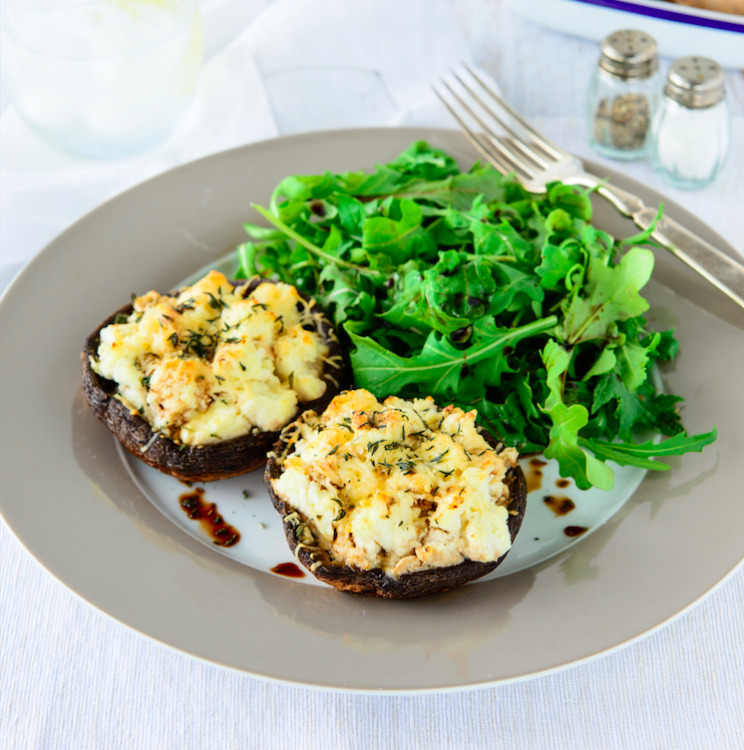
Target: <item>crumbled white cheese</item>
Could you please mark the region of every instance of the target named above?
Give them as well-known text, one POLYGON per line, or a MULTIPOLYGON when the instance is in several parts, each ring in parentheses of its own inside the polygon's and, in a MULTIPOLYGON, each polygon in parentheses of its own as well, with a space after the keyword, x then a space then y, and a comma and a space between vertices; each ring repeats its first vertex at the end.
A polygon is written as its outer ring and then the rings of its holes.
POLYGON ((286 284, 263 283, 244 298, 239 286, 235 290, 223 274, 213 271, 192 286, 174 295, 161 295, 153 291, 135 299, 128 319, 102 329, 97 356, 91 363, 95 373, 118 384, 118 397, 131 409, 140 413, 154 429, 188 445, 203 445, 241 436, 256 428, 262 431, 278 431, 296 415, 299 403, 319 398, 327 388, 322 378, 324 360, 330 351, 316 330, 306 330, 313 316, 295 288, 286 284))
POLYGON ((309 411, 301 419, 293 452, 283 461, 283 471, 272 483, 277 494, 308 520, 317 540, 337 561, 366 570, 379 567, 392 576, 430 568, 455 565, 466 560, 495 561, 512 546, 508 525, 509 490, 504 481, 508 469, 517 465, 516 449, 493 450, 476 428, 476 413, 450 406, 440 409, 431 398, 408 401, 391 396, 382 403, 366 390, 354 390, 336 396, 321 416, 309 411))

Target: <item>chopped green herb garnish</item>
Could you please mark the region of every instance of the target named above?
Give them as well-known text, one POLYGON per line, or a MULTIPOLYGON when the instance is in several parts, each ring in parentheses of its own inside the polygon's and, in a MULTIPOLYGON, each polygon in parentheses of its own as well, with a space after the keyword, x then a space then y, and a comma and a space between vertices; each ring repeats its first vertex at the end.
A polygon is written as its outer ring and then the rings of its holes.
POLYGON ((367 443, 367 450, 370 456, 374 456, 379 446, 385 441, 381 440, 371 441, 367 443))
POLYGON ((219 310, 227 306, 227 303, 220 297, 216 297, 212 292, 207 292, 209 299, 209 306, 214 309, 219 310))
POLYGON ((346 511, 342 502, 337 498, 333 498, 333 501, 339 505, 339 511, 337 515, 333 520, 334 522, 342 519, 346 516, 346 511))

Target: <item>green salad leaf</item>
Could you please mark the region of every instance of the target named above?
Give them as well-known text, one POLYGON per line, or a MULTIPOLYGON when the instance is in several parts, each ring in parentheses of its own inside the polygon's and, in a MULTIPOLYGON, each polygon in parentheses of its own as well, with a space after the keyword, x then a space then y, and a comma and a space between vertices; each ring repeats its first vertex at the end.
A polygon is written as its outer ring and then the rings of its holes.
POLYGON ((571 356, 567 350, 554 340, 549 340, 541 354, 546 370, 546 382, 549 393, 542 408, 544 412, 550 416, 552 423, 549 435, 550 441, 544 452, 546 457, 556 459, 561 467, 563 473, 575 477, 579 488, 586 489, 591 486, 611 487, 613 482, 613 473, 611 468, 582 447, 579 443, 579 432, 589 423, 589 413, 586 407, 578 403, 567 405, 564 401, 564 387, 571 356))
POLYGON ((522 452, 542 452, 558 461, 562 476, 572 477, 579 487, 612 488, 614 475, 607 461, 661 471, 669 466, 655 458, 698 451, 716 439, 715 431, 688 436, 680 421, 678 396, 658 392, 651 375, 654 363, 673 359, 679 347, 672 331, 652 331, 643 317, 649 306, 642 293, 654 269, 649 231, 621 241, 591 225, 590 191, 558 182, 548 184, 545 193, 537 196, 482 162, 462 172, 452 157, 420 140, 387 164, 368 171, 288 176, 276 188, 267 207, 253 206, 269 225, 245 223, 249 240, 238 248, 238 279, 260 274, 290 282, 317 300, 333 320, 348 349, 356 387, 365 387, 379 397, 432 395, 437 401, 477 410, 482 424, 522 452), (652 431, 668 438, 637 442, 635 436, 652 431))

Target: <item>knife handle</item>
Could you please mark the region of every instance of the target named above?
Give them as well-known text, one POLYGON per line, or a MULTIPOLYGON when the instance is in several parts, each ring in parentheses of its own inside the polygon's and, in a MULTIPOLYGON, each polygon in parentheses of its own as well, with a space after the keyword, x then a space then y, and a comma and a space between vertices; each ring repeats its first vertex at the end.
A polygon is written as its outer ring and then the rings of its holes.
MULTIPOLYGON (((653 239, 667 249, 737 303, 740 307, 744 308, 744 265, 702 239, 671 218, 662 216, 651 235, 653 239)), ((644 230, 652 226, 657 214, 655 210, 645 207, 632 215, 637 226, 644 230)))

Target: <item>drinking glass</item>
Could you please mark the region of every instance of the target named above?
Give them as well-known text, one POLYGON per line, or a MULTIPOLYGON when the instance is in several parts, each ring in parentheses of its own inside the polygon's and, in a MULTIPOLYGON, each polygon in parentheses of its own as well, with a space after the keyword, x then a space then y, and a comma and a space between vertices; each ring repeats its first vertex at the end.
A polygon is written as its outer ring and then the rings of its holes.
POLYGON ((197 0, 4 0, 0 38, 0 58, 4 85, 21 116, 35 131, 53 145, 74 155, 95 158, 114 158, 132 155, 155 147, 167 137, 188 106, 195 91, 203 59, 202 30, 197 0))

